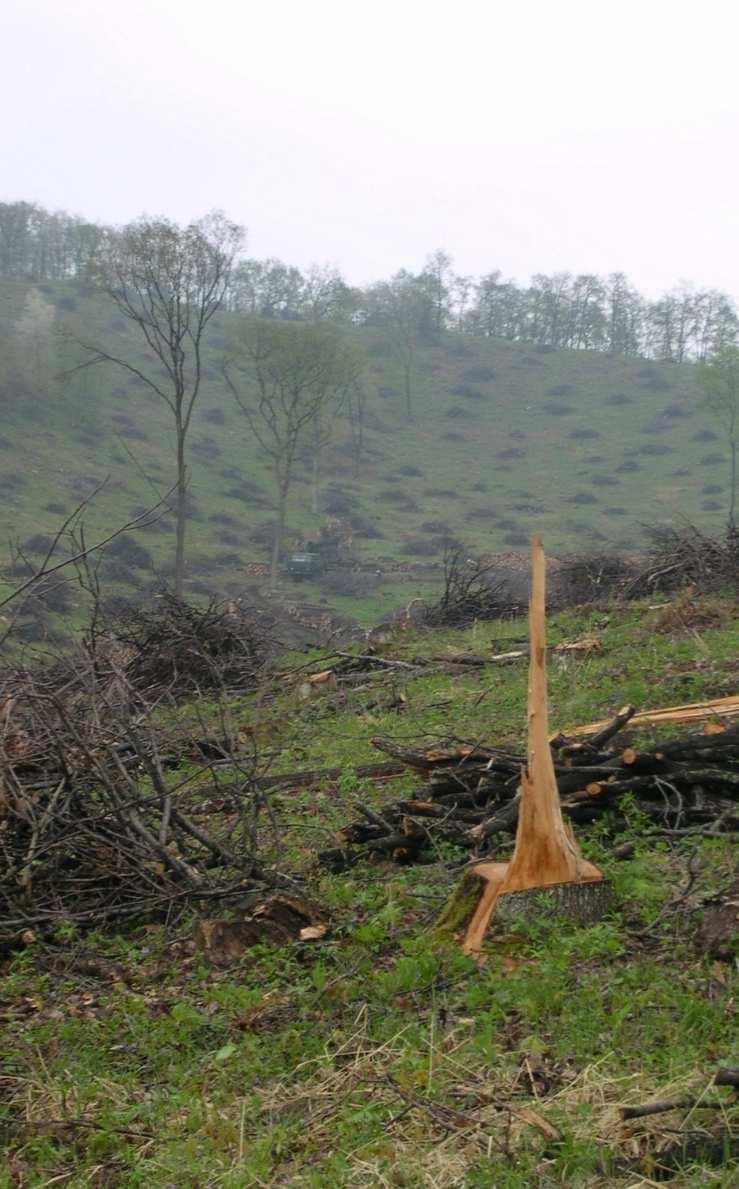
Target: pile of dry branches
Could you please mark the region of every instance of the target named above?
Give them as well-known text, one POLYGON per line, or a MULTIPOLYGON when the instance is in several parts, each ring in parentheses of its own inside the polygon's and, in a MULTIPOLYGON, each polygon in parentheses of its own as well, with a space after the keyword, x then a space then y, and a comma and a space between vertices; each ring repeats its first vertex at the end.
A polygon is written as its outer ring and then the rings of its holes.
POLYGON ((463 627, 477 620, 492 620, 520 614, 523 608, 521 604, 514 602, 507 593, 505 581, 493 579, 492 567, 469 557, 462 551, 455 550, 445 555, 444 570, 444 590, 438 602, 429 608, 424 617, 425 624, 434 627, 463 627))
MULTIPOLYGON (((128 679, 125 668, 80 654, 68 661, 32 670, 6 669, 0 676, 0 940, 11 944, 24 934, 55 929, 60 923, 98 927, 113 919, 171 917, 187 904, 262 891, 270 880, 257 857, 257 830, 267 801, 257 786, 258 757, 252 745, 242 748, 230 726, 224 697, 216 731, 202 723, 190 734, 163 725, 157 711, 174 703, 157 689, 140 690, 128 679)), ((197 671, 206 671, 213 657, 196 656, 197 671)))
MULTIPOLYGON (((656 744, 642 750, 616 745, 613 740, 634 715, 634 707, 626 707, 609 723, 585 741, 561 736, 551 743, 563 814, 574 822, 588 822, 610 811, 616 828, 623 828, 627 799, 656 833, 687 832, 717 833, 739 829, 739 725, 721 727, 656 744)), ((383 854, 405 863, 434 852, 437 842, 450 841, 476 852, 485 849, 494 835, 513 836, 517 828, 521 771, 526 759, 509 749, 477 745, 451 744, 431 749, 413 749, 378 738, 374 746, 425 778, 414 797, 392 802, 375 811, 358 805, 361 818, 340 830, 341 846, 321 852, 321 860, 335 871, 354 865, 362 855, 383 854)))
POLYGON ((253 688, 259 673, 271 651, 271 644, 264 626, 255 615, 237 603, 212 600, 203 608, 179 599, 167 591, 158 596, 154 606, 137 607, 118 617, 106 630, 106 636, 117 644, 127 682, 136 690, 166 689, 173 696, 187 695, 197 690, 238 689, 253 688))
POLYGON ((651 547, 648 565, 624 587, 624 594, 630 598, 648 596, 656 591, 671 592, 691 583, 703 594, 724 588, 739 589, 739 531, 730 525, 724 537, 708 537, 692 524, 679 527, 663 527, 650 529, 651 547))

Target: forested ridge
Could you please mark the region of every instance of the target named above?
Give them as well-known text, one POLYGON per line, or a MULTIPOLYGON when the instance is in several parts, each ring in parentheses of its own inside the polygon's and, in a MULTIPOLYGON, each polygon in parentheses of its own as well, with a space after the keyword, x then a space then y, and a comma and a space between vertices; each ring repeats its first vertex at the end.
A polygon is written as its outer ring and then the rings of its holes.
MULTIPOLYGON (((350 285, 335 267, 317 265, 303 271, 277 259, 241 259, 231 276, 224 304, 230 311, 291 320, 331 320, 356 325, 383 326, 406 338, 411 332, 431 341, 444 331, 499 338, 556 349, 582 349, 673 362, 707 358, 736 340, 739 323, 735 304, 730 294, 682 283, 655 299, 645 298, 621 271, 605 276, 567 273, 534 274, 527 283, 509 278, 493 267, 474 275, 458 275, 450 255, 440 249, 430 254, 418 273, 404 268, 391 277, 360 288, 350 285)), ((33 202, 0 202, 0 279, 40 282, 82 279, 112 229, 61 211, 48 211, 33 202)), ((679 252, 676 248, 675 269, 679 276, 679 252)))
MULTIPOLYGON (((3 407, 0 527, 13 548, 2 578, 8 588, 39 560, 62 519, 84 500, 87 529, 101 537, 164 501, 154 523, 110 546, 101 564, 104 587, 135 601, 171 582, 180 595, 238 594, 269 579, 269 593, 324 604, 368 625, 440 584, 445 553, 460 549, 475 555, 523 549, 533 531, 544 531, 553 551, 640 551, 654 526, 686 521, 720 536, 736 508, 736 433, 722 375, 734 377, 736 316, 727 297, 687 291, 669 296, 671 345, 652 359, 636 352, 637 327, 645 354, 655 353, 657 306, 644 302, 623 279, 537 277, 526 290, 490 277, 475 281, 458 277, 444 253, 435 253, 419 274, 402 272, 363 291, 351 288, 333 268, 306 271, 243 256, 243 230, 216 212, 182 229, 168 220, 140 220, 122 229, 101 228, 24 203, 1 206, 0 391, 3 407), (348 564, 362 572, 327 573, 298 587, 285 572, 291 552, 312 548, 331 523, 349 545, 348 564), (604 334, 620 335, 628 309, 631 348, 608 350, 604 334), (706 373, 723 384, 712 406, 702 378, 706 373)), ((32 634, 48 628, 44 616, 30 625, 32 634)), ((67 599, 59 614, 75 613, 75 601, 67 599)))

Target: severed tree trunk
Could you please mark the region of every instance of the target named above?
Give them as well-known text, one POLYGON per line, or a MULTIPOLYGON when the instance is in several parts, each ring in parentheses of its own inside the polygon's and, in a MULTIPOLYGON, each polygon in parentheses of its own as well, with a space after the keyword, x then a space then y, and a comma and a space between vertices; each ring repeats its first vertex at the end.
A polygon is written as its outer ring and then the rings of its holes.
POLYGON ((530 658, 528 700, 528 740, 527 763, 522 772, 521 798, 515 848, 510 863, 482 862, 471 869, 484 883, 484 889, 465 934, 463 945, 467 953, 479 953, 493 913, 499 907, 507 915, 526 916, 535 901, 538 908, 543 889, 554 911, 573 914, 576 919, 591 920, 602 914, 607 898, 602 872, 582 857, 570 826, 563 819, 549 740, 547 696, 545 623, 545 560, 541 537, 532 538, 532 590, 530 604, 530 658))

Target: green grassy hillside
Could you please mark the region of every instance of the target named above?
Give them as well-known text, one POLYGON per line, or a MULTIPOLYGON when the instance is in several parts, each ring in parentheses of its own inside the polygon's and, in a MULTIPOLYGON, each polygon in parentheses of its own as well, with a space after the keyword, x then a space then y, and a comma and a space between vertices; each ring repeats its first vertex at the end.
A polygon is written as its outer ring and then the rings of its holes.
MULTIPOLYGON (((692 366, 619 359, 595 353, 544 350, 503 341, 448 335, 442 344, 418 348, 413 423, 405 420, 400 368, 379 332, 366 332, 368 400, 365 458, 355 474, 347 425, 341 422, 327 452, 319 515, 311 512, 309 461, 301 464, 288 515, 294 537, 317 530, 329 512, 353 518, 358 555, 440 563, 446 538, 455 538, 474 551, 521 549, 533 528, 541 530, 551 551, 599 547, 639 548, 645 524, 684 516, 708 530, 721 528, 728 503, 728 459, 719 432, 702 410, 692 366)), ((69 284, 33 286, 7 282, 0 286, 0 330, 23 352, 26 380, 2 388, 0 533, 29 542, 29 552, 96 483, 109 479, 86 516, 90 536, 104 532, 155 500, 173 481, 172 440, 167 413, 136 380, 115 369, 90 369, 64 382, 47 379, 70 361, 55 334, 62 324, 81 338, 140 359, 139 346, 118 316, 91 290, 69 284)), ((272 502, 270 476, 240 413, 219 379, 218 362, 225 317, 214 328, 205 379, 190 436, 192 508, 189 545, 189 587, 236 591, 244 585, 243 563, 267 558, 266 541, 272 502)), ((387 579, 360 600, 305 585, 300 594, 368 619, 416 593, 417 584, 387 579)), ((165 575, 173 547, 172 524, 165 520, 136 536, 157 570, 165 575)), ((111 571, 112 580, 130 592, 153 578, 144 554, 136 567, 131 557, 111 571)))
MULTIPOLYGON (((731 955, 706 952, 699 925, 710 904, 729 903, 737 875, 732 836, 690 830, 645 837, 651 828, 634 799, 620 823, 602 818, 576 832, 584 853, 612 882, 615 904, 606 919, 588 927, 553 919, 492 932, 479 965, 431 930, 470 853, 446 842, 423 864, 403 868, 382 855, 342 874, 329 874, 314 858, 363 804, 381 813, 383 803, 420 788, 409 773, 388 783, 356 778, 354 764, 380 755, 370 744, 373 734, 427 743, 448 736, 521 747, 524 736, 527 667, 411 674, 397 686, 382 675, 361 688, 322 690, 306 701, 282 675, 266 700, 263 691, 231 699, 232 718, 273 755, 272 773, 339 765, 343 777, 270 793, 262 857, 330 913, 330 931, 320 941, 256 946, 225 966, 211 965, 193 943, 193 920, 133 924, 124 932, 79 933, 69 921, 0 962, 4 1068, 0 1131, 6 1151, 0 1186, 224 1187, 299 1186, 507 1189, 611 1189, 668 1183, 688 1189, 736 1186, 737 1098, 710 1083, 717 1066, 737 1066, 736 979, 731 955), (699 1104, 622 1122, 620 1104, 697 1100, 699 1104)), ((602 649, 553 665, 550 686, 553 730, 609 715, 627 700, 650 706, 718 696, 736 690, 737 620, 734 604, 716 599, 701 604, 703 627, 671 628, 645 603, 561 613, 548 622, 550 643, 597 635, 602 649)), ((502 648, 526 630, 523 621, 397 638, 384 653, 394 659, 502 648)), ((232 809, 208 771, 185 802, 200 823, 232 809)), ((221 730, 218 709, 202 699, 171 716, 171 739, 185 740, 209 718, 221 730)), ((185 746, 179 776, 191 771, 192 747, 185 746)), ((505 858, 511 847, 498 837, 495 855, 505 858)))

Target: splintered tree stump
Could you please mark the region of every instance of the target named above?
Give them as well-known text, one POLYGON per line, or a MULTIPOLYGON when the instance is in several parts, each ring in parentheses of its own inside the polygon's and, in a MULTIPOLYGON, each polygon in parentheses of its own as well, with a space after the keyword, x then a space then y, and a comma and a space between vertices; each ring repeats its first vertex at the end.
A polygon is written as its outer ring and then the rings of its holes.
POLYGON ((541 537, 532 538, 532 589, 529 612, 530 648, 528 699, 528 738, 527 761, 521 777, 521 795, 515 848, 510 863, 482 862, 471 869, 486 885, 464 936, 463 948, 469 953, 479 953, 493 913, 499 911, 519 919, 539 910, 543 900, 556 915, 567 915, 576 920, 591 922, 603 915, 609 905, 601 871, 582 857, 570 826, 563 818, 549 739, 546 666, 545 609, 545 560, 541 537))

